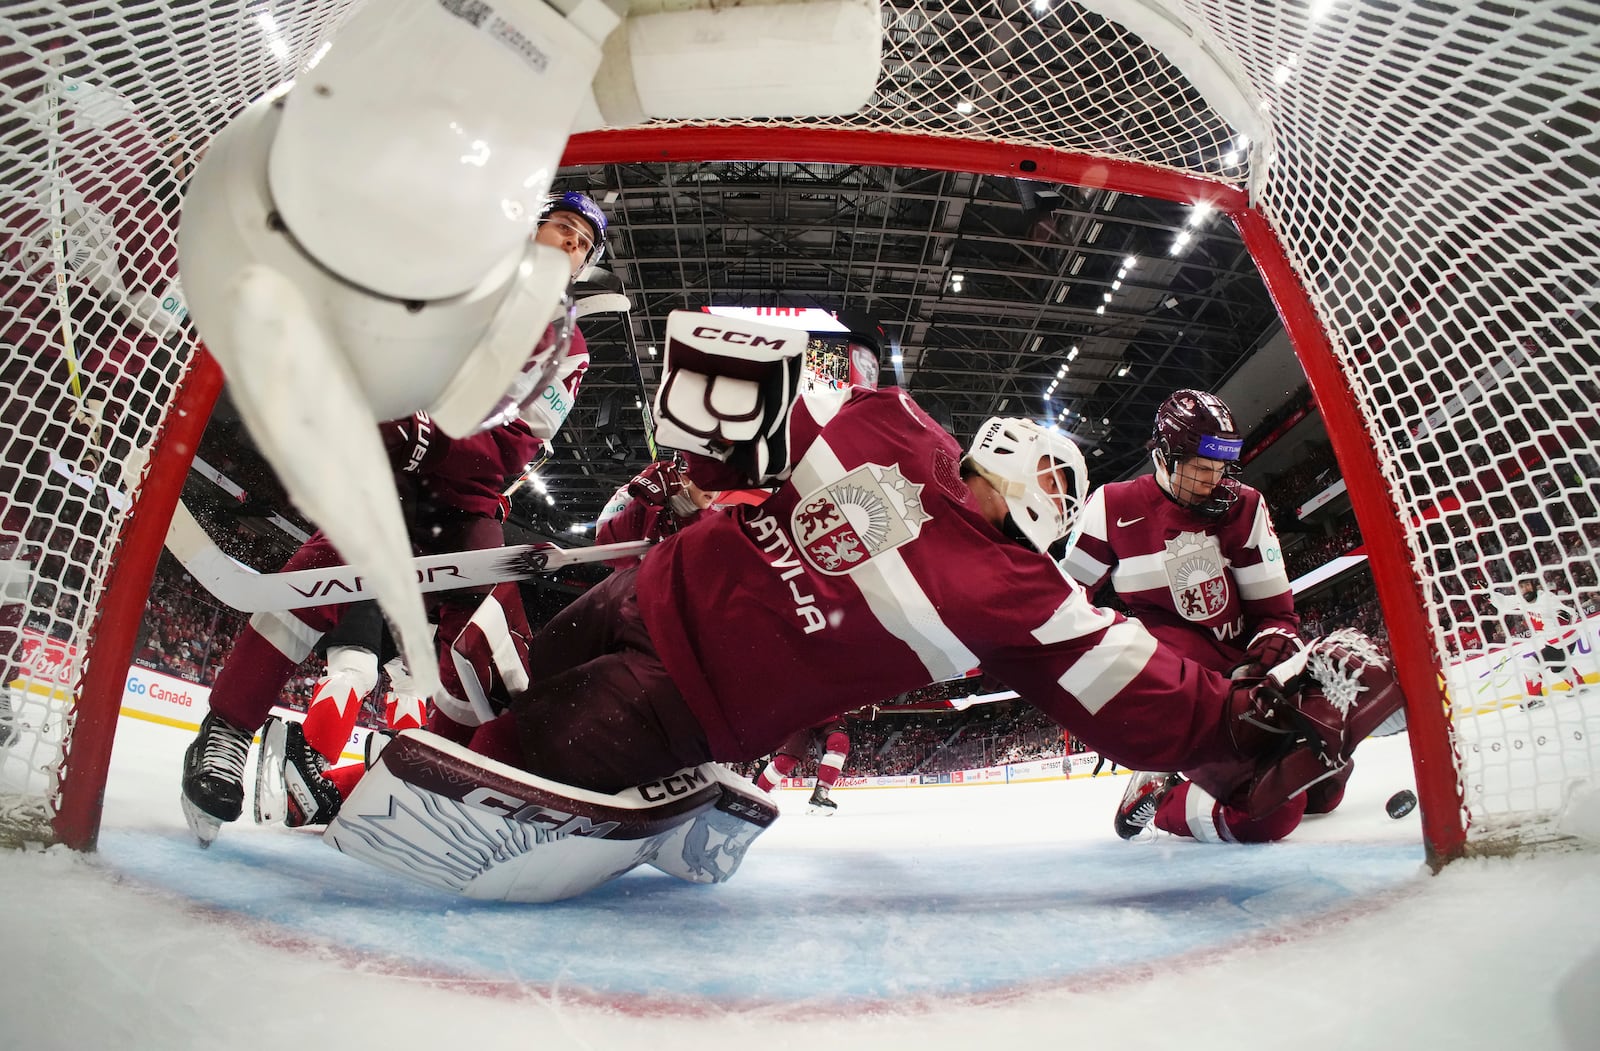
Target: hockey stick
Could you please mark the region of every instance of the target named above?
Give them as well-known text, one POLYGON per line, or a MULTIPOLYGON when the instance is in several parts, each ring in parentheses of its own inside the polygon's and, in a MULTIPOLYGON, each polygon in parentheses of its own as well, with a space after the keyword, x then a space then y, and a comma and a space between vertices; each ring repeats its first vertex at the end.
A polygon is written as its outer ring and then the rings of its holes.
MULTIPOLYGON (((169 527, 166 546, 191 575, 217 599, 234 609, 247 613, 288 610, 371 599, 375 595, 365 579, 348 565, 270 574, 258 573, 222 552, 181 502, 169 527)), ((554 544, 534 544, 425 556, 414 559, 419 588, 424 592, 445 591, 526 579, 568 566, 644 555, 654 543, 643 540, 566 550, 554 544)))
POLYGON ((632 325, 631 302, 622 291, 621 281, 613 273, 601 271, 588 278, 588 287, 600 290, 584 296, 582 285, 577 294, 584 297, 577 300, 579 317, 598 312, 615 312, 621 314, 625 338, 640 401, 640 411, 647 448, 652 462, 660 457, 654 436, 655 427, 650 407, 651 400, 644 377, 632 325))

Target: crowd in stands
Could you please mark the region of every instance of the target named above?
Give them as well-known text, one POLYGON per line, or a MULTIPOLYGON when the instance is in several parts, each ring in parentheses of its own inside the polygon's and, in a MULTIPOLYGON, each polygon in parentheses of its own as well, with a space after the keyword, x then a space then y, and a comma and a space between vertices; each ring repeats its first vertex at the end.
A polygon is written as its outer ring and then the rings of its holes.
POLYGON ((1361 533, 1352 518, 1332 526, 1330 532, 1284 539, 1284 551, 1285 567, 1288 577, 1293 580, 1320 567, 1333 559, 1347 554, 1363 544, 1361 533))
MULTIPOLYGON (((220 604, 194 582, 170 554, 162 553, 135 647, 134 661, 141 666, 206 686, 212 684, 236 637, 248 622, 248 616, 220 604)), ((281 703, 304 711, 321 671, 320 658, 311 657, 291 682, 281 703)))
POLYGON ((1336 483, 1341 476, 1330 444, 1324 440, 1306 443, 1303 457, 1287 468, 1271 475, 1258 487, 1262 492, 1273 520, 1282 529, 1288 529, 1299 521, 1299 509, 1308 501, 1336 483))
MULTIPOLYGON (((1017 700, 977 704, 963 710, 905 710, 891 702, 850 716, 845 721, 852 748, 842 772, 848 777, 936 774, 1061 756, 1068 751, 1062 730, 1036 709, 1017 700)), ((803 778, 814 776, 821 756, 803 757, 793 776, 803 778)), ((1073 737, 1069 745, 1072 753, 1085 751, 1087 747, 1073 737)), ((975 680, 966 680, 968 693, 974 692, 975 680)), ((757 763, 747 770, 753 777, 757 763)))
MULTIPOLYGON (((1036 709, 1022 703, 997 703, 978 706, 968 710, 968 716, 938 751, 926 759, 916 773, 937 773, 992 766, 1064 755, 1068 748, 1061 729, 1036 709)), ((1076 751, 1084 750, 1080 742, 1074 742, 1076 751)))

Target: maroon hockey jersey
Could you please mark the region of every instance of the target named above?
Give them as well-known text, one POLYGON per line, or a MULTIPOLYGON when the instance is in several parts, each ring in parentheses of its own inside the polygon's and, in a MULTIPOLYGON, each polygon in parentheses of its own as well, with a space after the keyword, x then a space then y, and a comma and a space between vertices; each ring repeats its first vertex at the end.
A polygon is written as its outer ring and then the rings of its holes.
POLYGON ((462 438, 451 438, 432 425, 425 443, 405 429, 417 427, 414 417, 382 424, 398 479, 407 498, 486 517, 502 517, 501 496, 510 479, 518 477, 537 456, 570 410, 588 367, 589 355, 583 334, 575 329, 562 366, 538 402, 538 414, 530 421, 526 417, 462 438), (560 404, 558 416, 548 406, 560 404))
MULTIPOLYGON (((663 529, 663 509, 631 495, 626 482, 614 491, 597 520, 595 544, 603 545, 640 540, 659 540, 666 534, 663 529)), ((637 564, 641 559, 632 556, 625 558, 608 560, 607 565, 619 569, 637 564)), ((692 516, 679 522, 675 529, 681 529, 705 516, 714 512, 709 508, 698 511, 692 516)))
POLYGON ((1109 576, 1120 599, 1153 635, 1183 655, 1222 672, 1237 664, 1251 638, 1264 627, 1299 628, 1278 540, 1260 492, 1241 484, 1240 497, 1221 517, 1205 517, 1178 505, 1161 491, 1152 474, 1106 485, 1094 492, 1079 519, 1078 534, 1061 566, 1093 595, 1109 576))
MULTIPOLYGON (((664 665, 706 733, 714 759, 733 762, 771 753, 796 729, 980 665, 1075 734, 1127 766, 1165 770, 1235 755, 1223 717, 1230 686, 1225 678, 1162 649, 1139 624, 1091 606, 1082 590, 1045 556, 1015 544, 983 517, 958 471, 963 449, 899 389, 857 389, 844 402, 797 402, 791 424, 793 475, 766 503, 708 516, 649 552, 638 573, 637 592, 642 615, 664 665)), ((739 483, 713 474, 716 462, 692 456, 692 473, 706 485, 739 483)))

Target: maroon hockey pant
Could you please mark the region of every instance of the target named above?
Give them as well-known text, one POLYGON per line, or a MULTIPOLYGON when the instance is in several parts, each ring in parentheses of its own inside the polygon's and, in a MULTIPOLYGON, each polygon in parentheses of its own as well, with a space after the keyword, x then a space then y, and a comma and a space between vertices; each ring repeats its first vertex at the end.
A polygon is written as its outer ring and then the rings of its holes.
POLYGON ((637 607, 635 567, 616 572, 572 603, 535 635, 530 647, 530 686, 506 714, 480 728, 470 742, 474 750, 551 780, 599 792, 616 792, 710 760, 710 748, 655 651, 637 607))

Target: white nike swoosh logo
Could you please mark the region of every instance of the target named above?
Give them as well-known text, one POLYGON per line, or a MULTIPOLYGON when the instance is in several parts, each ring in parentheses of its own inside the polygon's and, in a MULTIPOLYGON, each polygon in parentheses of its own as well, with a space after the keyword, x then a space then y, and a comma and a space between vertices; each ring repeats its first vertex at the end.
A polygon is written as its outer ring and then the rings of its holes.
POLYGON ((1130 526, 1144 520, 1145 515, 1131 519, 1124 520, 1119 517, 1116 524, 1120 528, 1130 526))

